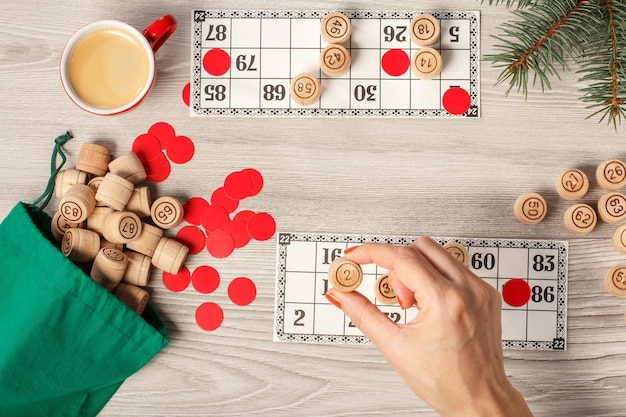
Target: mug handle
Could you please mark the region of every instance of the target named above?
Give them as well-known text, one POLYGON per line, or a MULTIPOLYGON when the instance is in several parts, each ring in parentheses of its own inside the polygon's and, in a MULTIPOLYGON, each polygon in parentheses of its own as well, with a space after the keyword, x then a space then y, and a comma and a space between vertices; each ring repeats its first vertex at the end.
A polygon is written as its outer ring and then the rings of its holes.
POLYGON ((151 46, 154 53, 156 53, 166 40, 173 34, 177 27, 177 21, 172 15, 166 14, 157 19, 143 30, 142 33, 146 38, 151 46))

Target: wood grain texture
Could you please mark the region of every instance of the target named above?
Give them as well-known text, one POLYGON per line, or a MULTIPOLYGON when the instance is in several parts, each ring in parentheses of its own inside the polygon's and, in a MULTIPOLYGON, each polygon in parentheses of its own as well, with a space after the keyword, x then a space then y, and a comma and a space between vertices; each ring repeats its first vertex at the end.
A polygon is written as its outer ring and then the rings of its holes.
MULTIPOLYGON (((524 394, 536 415, 553 417, 626 416, 626 301, 608 294, 601 279, 610 267, 626 260, 610 246, 613 226, 602 224, 584 238, 567 233, 561 222, 568 205, 554 190, 555 178, 569 166, 582 169, 592 178, 596 165, 609 158, 626 158, 626 135, 584 118, 590 113, 578 99, 576 74, 566 72, 547 95, 533 90, 526 101, 516 94, 505 98, 503 86, 493 86, 500 70, 481 63, 481 120, 261 118, 191 118, 179 95, 189 79, 191 9, 201 7, 221 9, 376 9, 383 6, 375 1, 320 2, 272 0, 252 3, 240 0, 207 2, 51 1, 26 0, 22 2, 0 2, 0 116, 3 132, 0 162, 0 218, 4 218, 18 200, 33 201, 46 186, 53 138, 70 129, 76 137, 65 146, 70 163, 75 162, 82 142, 95 140, 120 155, 129 151, 133 139, 158 121, 166 121, 195 142, 195 159, 183 166, 174 166, 169 180, 152 187, 153 196, 171 195, 183 201, 192 196, 209 197, 230 172, 253 166, 265 176, 265 187, 259 195, 244 202, 242 208, 272 213, 281 231, 566 239, 570 241, 568 348, 566 352, 506 351, 506 370, 515 386, 524 394), (173 13, 179 20, 178 30, 157 54, 158 78, 150 97, 137 109, 125 115, 108 118, 85 114, 69 102, 60 84, 58 64, 65 43, 73 32, 90 21, 107 18, 123 20, 141 29, 163 13, 173 13), (550 207, 546 219, 538 225, 522 225, 513 217, 513 203, 519 194, 532 191, 542 193, 550 207)), ((188 267, 210 264, 220 271, 222 283, 214 294, 200 295, 191 288, 177 294, 165 290, 156 271, 149 287, 152 300, 166 322, 172 343, 123 385, 100 414, 106 416, 435 416, 428 406, 415 397, 375 348, 286 344, 272 342, 275 266, 275 241, 254 242, 225 259, 215 260, 206 253, 190 257, 188 267), (237 307, 228 300, 225 283, 238 276, 248 276, 257 284, 257 299, 248 307, 237 307), (224 306, 225 322, 216 332, 203 332, 194 322, 195 307, 209 300, 224 306)), ((502 8, 482 6, 473 0, 385 1, 384 10, 481 10, 481 53, 493 53, 497 25, 512 17, 502 8)), ((601 193, 592 179, 591 192, 582 200, 593 205, 601 193)))

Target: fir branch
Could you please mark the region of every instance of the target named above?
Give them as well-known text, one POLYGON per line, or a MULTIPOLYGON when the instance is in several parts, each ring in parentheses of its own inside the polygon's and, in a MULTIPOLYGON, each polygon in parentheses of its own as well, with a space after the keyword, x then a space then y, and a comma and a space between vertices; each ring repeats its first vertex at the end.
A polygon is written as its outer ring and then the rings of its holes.
MULTIPOLYGON (((499 5, 500 3, 504 3, 506 8, 512 8, 514 7, 519 8, 523 8, 534 5, 536 4, 538 0, 487 0, 489 5, 499 5)), ((485 0, 483 0, 484 3, 485 0)))
POLYGON ((593 103, 587 107, 598 109, 588 117, 601 115, 600 121, 606 120, 616 128, 619 121, 620 125, 622 118, 626 118, 626 112, 624 108, 626 96, 626 37, 623 32, 626 25, 626 6, 623 2, 607 0, 604 18, 604 28, 608 28, 608 32, 600 30, 594 42, 589 45, 589 55, 586 62, 582 63, 580 72, 586 74, 580 79, 591 83, 581 90, 584 94, 581 101, 593 103))

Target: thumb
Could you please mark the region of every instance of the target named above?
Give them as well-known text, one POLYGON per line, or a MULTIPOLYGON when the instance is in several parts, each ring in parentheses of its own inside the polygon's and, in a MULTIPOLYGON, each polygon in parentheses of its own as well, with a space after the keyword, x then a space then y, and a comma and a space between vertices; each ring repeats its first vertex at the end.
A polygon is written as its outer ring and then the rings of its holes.
POLYGON ((366 337, 376 345, 379 349, 387 345, 392 341, 398 328, 397 324, 392 321, 364 296, 358 292, 341 292, 331 287, 326 294, 326 298, 336 306, 342 309, 356 327, 360 329, 366 337))

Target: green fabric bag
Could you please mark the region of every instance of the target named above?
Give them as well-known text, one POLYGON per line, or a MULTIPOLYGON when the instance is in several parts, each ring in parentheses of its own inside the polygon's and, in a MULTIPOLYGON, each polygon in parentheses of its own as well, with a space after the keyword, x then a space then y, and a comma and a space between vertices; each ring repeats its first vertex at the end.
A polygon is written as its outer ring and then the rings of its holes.
MULTIPOLYGON (((0 416, 50 417, 63 416, 96 416, 126 378, 140 369, 168 343, 166 329, 156 312, 148 305, 143 316, 139 316, 93 280, 62 254, 50 232, 51 217, 35 204, 18 203, 0 225, 0 416)), ((61 145, 57 142, 53 159, 53 171, 57 171, 54 161, 61 145)))

